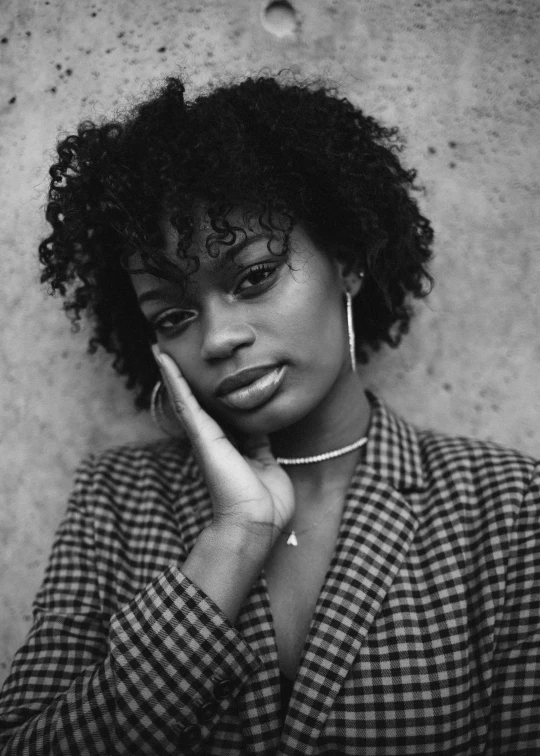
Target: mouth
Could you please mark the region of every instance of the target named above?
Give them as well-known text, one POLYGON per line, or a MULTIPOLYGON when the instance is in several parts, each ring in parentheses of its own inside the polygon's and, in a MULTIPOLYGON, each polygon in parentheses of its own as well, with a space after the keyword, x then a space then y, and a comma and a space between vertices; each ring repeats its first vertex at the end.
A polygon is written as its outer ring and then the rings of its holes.
POLYGON ((222 403, 233 409, 250 410, 265 404, 274 394, 282 384, 286 369, 284 365, 250 369, 225 379, 218 387, 217 396, 222 403))

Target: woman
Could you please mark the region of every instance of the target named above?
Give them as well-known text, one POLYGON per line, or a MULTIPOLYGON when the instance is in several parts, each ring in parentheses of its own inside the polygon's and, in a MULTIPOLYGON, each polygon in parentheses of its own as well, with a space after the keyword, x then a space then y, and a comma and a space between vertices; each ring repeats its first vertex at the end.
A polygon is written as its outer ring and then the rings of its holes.
POLYGON ((540 746, 539 561, 536 540, 540 493, 534 460, 492 445, 416 430, 364 389, 359 363, 384 342, 396 347, 409 325, 412 299, 428 291, 432 230, 412 198, 415 174, 399 165, 399 138, 331 91, 263 76, 220 88, 188 104, 177 78, 118 123, 85 124, 59 144, 46 215, 54 230, 39 248, 46 281, 67 297, 65 308, 76 320, 86 308, 96 325, 92 342, 115 354, 115 367, 169 432, 173 411, 184 430, 172 439, 144 446, 114 449, 83 462, 43 583, 36 600, 31 633, 15 660, 1 697, 3 753, 64 754, 469 754, 536 753, 540 746))

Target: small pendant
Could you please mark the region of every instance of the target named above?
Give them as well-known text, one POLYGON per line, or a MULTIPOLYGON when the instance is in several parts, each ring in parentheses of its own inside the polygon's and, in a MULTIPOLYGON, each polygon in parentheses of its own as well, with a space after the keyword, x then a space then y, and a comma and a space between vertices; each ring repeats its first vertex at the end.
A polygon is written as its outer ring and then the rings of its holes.
POLYGON ((298 544, 298 542, 294 531, 292 531, 287 540, 286 545, 290 545, 296 547, 298 544))

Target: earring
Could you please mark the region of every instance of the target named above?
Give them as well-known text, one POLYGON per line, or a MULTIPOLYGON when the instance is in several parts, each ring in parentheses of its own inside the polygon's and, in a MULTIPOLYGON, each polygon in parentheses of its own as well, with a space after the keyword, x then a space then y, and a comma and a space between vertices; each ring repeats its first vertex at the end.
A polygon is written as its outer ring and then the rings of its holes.
POLYGON ((153 388, 151 396, 150 408, 152 420, 157 427, 167 435, 173 437, 177 436, 167 426, 165 422, 165 413, 163 407, 163 402, 161 392, 163 385, 162 381, 158 380, 153 388))
POLYGON ((352 372, 356 373, 356 366, 355 343, 355 337, 352 313, 352 298, 351 294, 347 289, 346 294, 347 324, 350 356, 352 372))

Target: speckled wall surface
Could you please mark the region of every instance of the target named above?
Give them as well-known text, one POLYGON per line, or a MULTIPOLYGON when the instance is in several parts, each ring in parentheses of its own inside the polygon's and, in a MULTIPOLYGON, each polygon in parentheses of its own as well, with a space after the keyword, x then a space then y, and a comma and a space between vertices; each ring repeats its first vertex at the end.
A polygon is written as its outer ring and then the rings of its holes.
POLYGON ((437 230, 436 288, 400 350, 380 355, 370 368, 370 383, 410 420, 442 430, 490 438, 540 457, 540 244, 539 70, 540 6, 536 0, 291 0, 296 16, 264 12, 267 3, 256 0, 176 0, 87 2, 83 0, 0 0, 0 123, 1 365, 0 654, 0 681, 28 627, 31 601, 39 584, 55 528, 65 507, 74 467, 83 455, 113 444, 156 436, 147 418, 134 412, 130 398, 101 355, 90 359, 85 353, 85 332, 73 336, 58 303, 39 288, 35 246, 46 228, 41 214, 50 151, 60 129, 71 130, 82 117, 110 113, 180 66, 191 76, 191 90, 221 77, 283 67, 333 78, 353 101, 388 124, 399 124, 408 140, 406 163, 417 168, 427 192, 421 204, 437 230))

